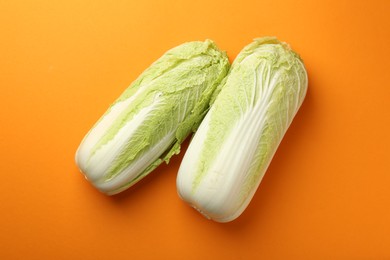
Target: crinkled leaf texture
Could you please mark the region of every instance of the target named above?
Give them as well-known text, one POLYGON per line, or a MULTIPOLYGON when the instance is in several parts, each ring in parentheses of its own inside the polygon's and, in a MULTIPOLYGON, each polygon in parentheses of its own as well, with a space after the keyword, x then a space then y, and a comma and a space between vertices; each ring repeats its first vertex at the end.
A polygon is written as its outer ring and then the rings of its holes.
POLYGON ((230 65, 225 52, 220 51, 212 41, 208 40, 202 42, 189 42, 176 47, 167 52, 140 75, 121 96, 117 99, 83 139, 76 154, 76 162, 81 171, 92 184, 101 191, 110 195, 118 193, 133 185, 149 173, 164 161, 168 162, 172 155, 180 153, 180 145, 187 136, 198 127, 210 105, 210 101, 218 85, 228 72, 230 65))
POLYGON ((219 222, 228 222, 238 217, 248 205, 258 187, 265 172, 274 154, 286 131, 303 101, 306 94, 308 81, 306 70, 299 56, 289 48, 288 44, 280 42, 274 36, 257 39, 242 50, 235 60, 218 96, 194 136, 180 166, 177 181, 177 185, 179 196, 207 217, 219 222))

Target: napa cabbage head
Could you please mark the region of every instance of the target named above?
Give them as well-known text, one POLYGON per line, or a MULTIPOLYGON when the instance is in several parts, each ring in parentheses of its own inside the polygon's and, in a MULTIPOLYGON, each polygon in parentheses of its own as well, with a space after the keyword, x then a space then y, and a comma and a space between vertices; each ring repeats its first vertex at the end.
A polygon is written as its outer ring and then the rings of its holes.
POLYGON ((110 195, 123 191, 140 180, 164 161, 168 163, 171 156, 180 152, 180 145, 187 136, 198 127, 208 108, 212 97, 218 85, 226 75, 230 66, 225 52, 219 50, 213 41, 207 40, 203 42, 190 42, 183 44, 168 51, 139 76, 110 107, 84 138, 76 154, 76 162, 82 172, 91 183, 101 191, 110 195))
POLYGON ((233 63, 230 72, 220 87, 221 91, 196 133, 182 161, 177 179, 178 194, 186 201, 206 216, 220 222, 226 222, 237 218, 247 206, 254 194, 278 146, 304 99, 307 89, 308 80, 304 65, 298 54, 291 50, 289 46, 273 37, 258 38, 242 50, 233 63))

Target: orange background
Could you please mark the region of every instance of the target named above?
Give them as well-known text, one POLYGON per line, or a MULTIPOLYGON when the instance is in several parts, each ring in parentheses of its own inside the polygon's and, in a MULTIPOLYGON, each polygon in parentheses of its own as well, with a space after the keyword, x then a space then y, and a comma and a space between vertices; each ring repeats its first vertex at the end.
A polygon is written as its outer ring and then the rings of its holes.
POLYGON ((390 1, 300 1, 296 0, 186 1, 112 1, 80 0, 58 1, 47 0, 21 1, 0 1, 0 159, 0 259, 7 259, 334 259, 390 259, 390 136, 390 35, 390 1), (279 148, 251 204, 240 218, 231 223, 221 224, 207 220, 179 199, 176 192, 175 179, 183 153, 171 160, 171 164, 162 166, 134 187, 114 197, 108 197, 95 190, 79 173, 74 162, 74 154, 82 138, 94 123, 127 86, 146 68, 167 50, 186 41, 213 39, 221 49, 226 50, 231 60, 254 38, 271 35, 289 43, 303 58, 309 74, 309 90, 305 101, 279 148))

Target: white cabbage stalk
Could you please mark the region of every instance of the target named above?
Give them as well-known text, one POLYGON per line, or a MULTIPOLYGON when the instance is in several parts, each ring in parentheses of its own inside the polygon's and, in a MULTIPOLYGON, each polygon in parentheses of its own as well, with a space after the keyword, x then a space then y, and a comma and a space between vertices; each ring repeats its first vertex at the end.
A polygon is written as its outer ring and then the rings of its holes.
POLYGON ((183 44, 170 50, 143 72, 111 106, 84 138, 79 147, 76 154, 76 162, 81 171, 90 182, 99 190, 109 195, 118 193, 128 188, 140 180, 164 161, 168 163, 171 156, 180 152, 180 145, 187 136, 198 127, 206 112, 217 87, 229 70, 229 62, 225 53, 220 51, 212 41, 207 40, 203 42, 191 42, 183 44))
POLYGON ((306 94, 308 81, 305 67, 298 55, 292 51, 286 43, 279 42, 276 38, 266 37, 256 40, 241 51, 234 62, 228 75, 221 86, 221 91, 194 136, 182 161, 177 178, 177 185, 179 196, 207 217, 219 222, 226 222, 231 221, 238 217, 249 204, 279 144, 303 101, 306 94))

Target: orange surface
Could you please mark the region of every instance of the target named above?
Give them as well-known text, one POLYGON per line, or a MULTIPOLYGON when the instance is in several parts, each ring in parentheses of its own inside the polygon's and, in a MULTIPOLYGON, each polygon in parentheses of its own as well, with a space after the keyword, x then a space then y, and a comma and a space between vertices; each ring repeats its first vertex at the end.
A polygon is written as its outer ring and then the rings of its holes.
POLYGON ((390 259, 390 105, 390 34, 390 1, 299 1, 295 0, 191 1, 75 1, 0 1, 0 159, 0 259, 354 259, 390 259), (91 187, 78 171, 74 162, 74 154, 80 141, 93 124, 126 87, 147 67, 167 50, 186 41, 212 39, 234 59, 240 49, 254 38, 271 34, 289 43, 304 59, 309 75, 309 90, 305 101, 281 145, 251 204, 240 218, 228 224, 220 224, 208 221, 178 198, 175 185, 176 175, 183 153, 173 159, 170 165, 163 165, 136 186, 117 196, 107 197, 91 187))

